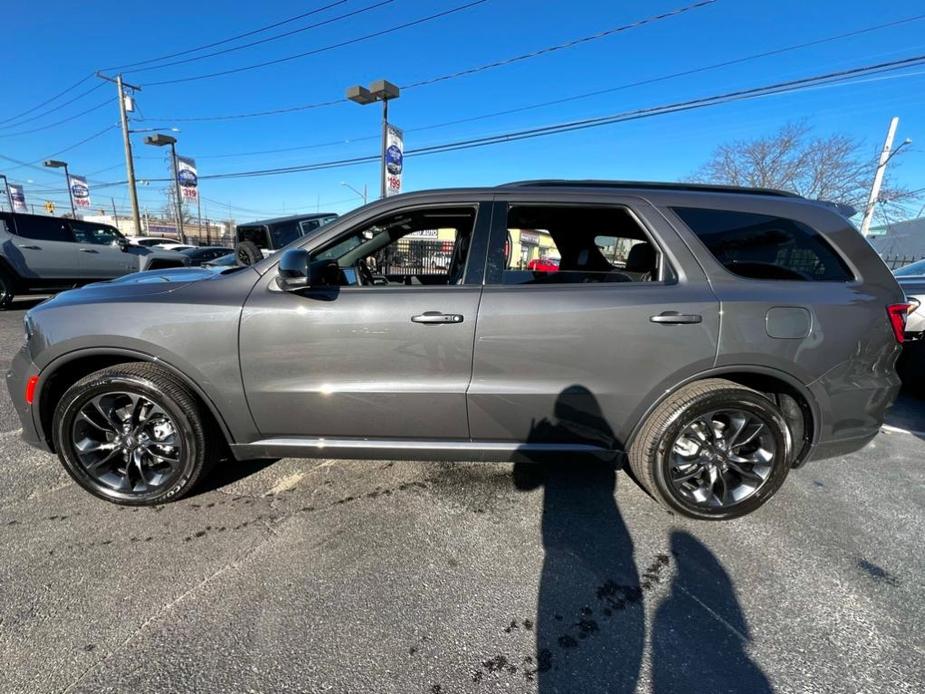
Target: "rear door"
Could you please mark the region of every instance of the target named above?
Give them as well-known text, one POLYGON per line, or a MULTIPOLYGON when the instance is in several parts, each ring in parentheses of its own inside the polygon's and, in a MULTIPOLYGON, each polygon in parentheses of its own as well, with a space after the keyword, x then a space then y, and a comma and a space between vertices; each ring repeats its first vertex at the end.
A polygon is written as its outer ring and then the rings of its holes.
POLYGON ((599 197, 551 191, 550 195, 523 192, 498 194, 475 341, 472 381, 467 395, 472 439, 523 444, 619 449, 651 399, 684 377, 712 367, 717 351, 719 307, 702 271, 678 235, 653 208, 641 199, 616 196, 599 197))
POLYGON ((74 244, 68 221, 61 218, 32 215, 16 215, 15 224, 8 224, 8 229, 15 232, 4 245, 3 254, 21 277, 33 279, 70 279, 80 277, 76 245, 74 244))

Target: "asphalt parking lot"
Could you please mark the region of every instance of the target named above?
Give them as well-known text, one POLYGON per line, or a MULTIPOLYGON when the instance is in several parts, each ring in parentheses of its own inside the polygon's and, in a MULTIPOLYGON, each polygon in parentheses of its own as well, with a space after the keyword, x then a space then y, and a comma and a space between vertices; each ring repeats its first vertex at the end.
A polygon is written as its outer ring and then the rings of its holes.
MULTIPOLYGON (((425 692, 762 692, 925 692, 925 554, 925 402, 903 396, 883 433, 863 452, 795 470, 774 501, 748 518, 721 524, 694 523, 672 516, 655 504, 623 472, 572 465, 530 466, 312 460, 224 466, 200 494, 154 509, 125 509, 97 500, 72 485, 55 458, 24 445, 4 387, 0 405, 0 692, 425 692)), ((22 309, 0 313, 0 368, 4 373, 22 338, 22 309)))

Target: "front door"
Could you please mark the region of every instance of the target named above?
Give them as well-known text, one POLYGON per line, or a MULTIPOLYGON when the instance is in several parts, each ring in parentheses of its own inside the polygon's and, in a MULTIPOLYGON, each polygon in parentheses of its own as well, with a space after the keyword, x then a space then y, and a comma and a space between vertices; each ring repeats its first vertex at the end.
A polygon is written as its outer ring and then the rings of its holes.
POLYGON ((115 229, 107 225, 95 224, 91 222, 71 220, 70 224, 75 244, 75 256, 77 260, 76 270, 81 279, 108 279, 120 277, 137 269, 137 256, 122 249, 119 244, 122 237, 115 229))
POLYGON ((314 260, 336 260, 341 268, 340 286, 289 292, 279 290, 272 269, 256 286, 244 307, 240 337, 242 369, 248 404, 263 437, 359 438, 425 440, 467 440, 469 433, 466 405, 485 245, 479 262, 473 242, 476 232, 487 238, 488 223, 476 203, 451 206, 403 208, 337 233, 307 240, 314 260), (446 243, 455 250, 449 265, 428 261, 446 243))
POLYGON ((702 272, 674 230, 643 201, 610 197, 604 203, 527 195, 496 203, 486 282, 479 309, 472 379, 468 395, 470 426, 473 440, 526 444, 621 449, 646 400, 687 374, 710 368, 715 360, 720 308, 702 272))

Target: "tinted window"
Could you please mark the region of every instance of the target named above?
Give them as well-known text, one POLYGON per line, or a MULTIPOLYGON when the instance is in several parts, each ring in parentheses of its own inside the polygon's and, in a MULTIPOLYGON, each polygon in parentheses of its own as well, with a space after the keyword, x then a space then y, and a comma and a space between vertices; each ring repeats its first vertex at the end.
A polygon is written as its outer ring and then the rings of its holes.
POLYGON ((675 212, 701 240, 717 260, 736 275, 756 279, 814 281, 847 281, 852 279, 851 273, 843 261, 820 234, 808 226, 794 220, 765 215, 732 211, 695 208, 674 208, 675 212))
POLYGON ((270 231, 273 242, 273 248, 278 249, 282 248, 301 236, 299 223, 295 221, 277 224, 272 226, 270 231))
POLYGON ((69 226, 66 220, 53 217, 29 216, 31 217, 17 216, 16 223, 16 228, 19 234, 24 237, 38 240, 71 242, 72 238, 69 226))
POLYGON ((99 225, 83 222, 75 222, 71 221, 71 226, 74 236, 75 242, 83 244, 106 245, 111 245, 123 236, 114 228, 104 225, 99 225))
POLYGON ((237 234, 239 241, 249 241, 261 248, 267 248, 267 234, 266 227, 261 226, 241 226, 237 227, 237 234))
POLYGON ((513 206, 508 212, 506 239, 494 239, 488 281, 492 284, 527 284, 606 283, 656 281, 659 275, 659 253, 634 217, 623 207, 551 206, 513 206))

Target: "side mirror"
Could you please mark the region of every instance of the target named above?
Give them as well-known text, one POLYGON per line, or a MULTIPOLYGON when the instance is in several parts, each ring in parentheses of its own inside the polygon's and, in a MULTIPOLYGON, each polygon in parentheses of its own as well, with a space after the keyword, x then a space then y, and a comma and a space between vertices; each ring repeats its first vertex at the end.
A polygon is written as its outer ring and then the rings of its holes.
POLYGON ((131 243, 126 239, 122 237, 118 237, 113 243, 113 245, 118 246, 123 252, 127 251, 131 243))
POLYGON ((291 249, 284 252, 281 256, 277 271, 277 286, 286 291, 295 291, 309 287, 339 286, 340 268, 335 260, 320 260, 312 262, 308 251, 301 249, 291 249))

